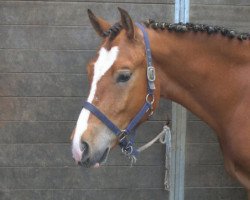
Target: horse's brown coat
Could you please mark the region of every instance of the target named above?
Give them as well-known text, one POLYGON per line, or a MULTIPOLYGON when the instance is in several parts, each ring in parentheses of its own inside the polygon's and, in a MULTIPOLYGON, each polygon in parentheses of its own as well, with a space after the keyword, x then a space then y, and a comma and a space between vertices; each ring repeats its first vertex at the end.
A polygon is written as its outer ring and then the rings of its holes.
POLYGON ((220 145, 222 150, 227 171, 241 183, 245 187, 250 191, 250 87, 250 41, 243 42, 236 39, 229 39, 220 35, 209 35, 206 33, 173 33, 150 30, 148 30, 150 37, 154 59, 158 72, 161 85, 161 96, 172 100, 181 104, 193 112, 211 126, 217 134, 220 145))
MULTIPOLYGON (((205 32, 197 32, 189 31, 184 33, 172 32, 165 30, 154 30, 148 27, 147 31, 149 35, 151 46, 154 66, 157 73, 155 97, 156 99, 155 107, 160 97, 170 99, 181 104, 193 112, 213 128, 217 135, 222 150, 227 171, 243 185, 248 191, 250 200, 250 86, 250 40, 242 41, 226 37, 219 34, 212 34, 210 35, 205 32)), ((146 68, 144 47, 142 34, 137 27, 133 26, 134 38, 129 38, 127 32, 132 30, 121 30, 117 37, 112 40, 105 38, 102 45, 107 48, 114 46, 118 46, 120 51, 118 59, 110 71, 106 74, 104 79, 98 83, 98 88, 97 92, 98 100, 92 102, 114 122, 121 128, 126 126, 140 108, 144 101, 146 93, 146 68), (134 72, 129 84, 121 88, 116 85, 113 78, 118 70, 126 68, 134 72)), ((92 134, 87 130, 88 133, 84 134, 83 139, 94 142, 98 134, 92 134)), ((96 127, 101 126, 99 121, 92 116, 89 121, 91 125, 96 127)), ((107 22, 96 19, 95 23, 100 23, 97 27, 107 27, 107 22)), ((91 63, 88 68, 89 76, 89 80, 93 76, 91 63)), ((96 30, 101 35, 101 29, 96 30)))

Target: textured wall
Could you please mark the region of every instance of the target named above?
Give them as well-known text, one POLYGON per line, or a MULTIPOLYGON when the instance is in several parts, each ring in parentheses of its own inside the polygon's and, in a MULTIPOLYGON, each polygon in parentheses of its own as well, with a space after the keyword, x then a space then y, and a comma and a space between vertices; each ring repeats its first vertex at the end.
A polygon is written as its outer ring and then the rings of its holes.
MULTIPOLYGON (((200 119, 189 113, 187 124, 186 156, 185 196, 185 200, 219 200, 223 199, 228 200, 242 200, 247 199, 244 189, 225 172, 222 156, 217 139, 212 130, 207 127, 207 125, 200 121, 200 119)), ((190 8, 190 21, 193 22, 217 25, 221 25, 241 31, 249 32, 250 28, 250 5, 249 0, 190 0, 191 5, 190 8)))
MULTIPOLYGON (((100 41, 90 26, 85 9, 90 8, 97 14, 103 16, 107 19, 113 21, 118 20, 117 6, 123 7, 129 11, 134 19, 141 20, 149 18, 172 21, 173 17, 173 1, 159 0, 154 1, 144 0, 137 1, 133 0, 83 1, 63 1, 0 1, 0 200, 7 200, 54 200, 58 199, 62 200, 71 199, 101 200, 123 199, 130 200, 135 199, 154 200, 167 199, 168 193, 163 190, 164 168, 164 146, 156 144, 141 156, 135 167, 130 168, 128 160, 122 156, 119 149, 113 152, 107 165, 97 170, 81 168, 75 165, 71 157, 69 137, 81 108, 83 97, 87 95, 87 85, 85 67, 87 60, 93 55, 100 41)), ((171 113, 171 104, 163 102, 153 119, 142 127, 136 142, 141 143, 147 141, 160 131, 165 117, 165 112, 171 113)))
MULTIPOLYGON (((157 143, 141 156, 135 167, 130 168, 129 163, 121 154, 119 149, 113 151, 107 166, 98 170, 86 169, 75 166, 71 158, 69 136, 80 111, 82 101, 87 92, 87 85, 85 67, 87 60, 93 55, 100 41, 96 36, 89 24, 86 12, 86 8, 91 8, 95 13, 115 22, 118 18, 117 5, 127 9, 136 20, 150 18, 168 21, 172 21, 174 14, 173 0, 107 0, 84 1, 78 0, 72 1, 66 0, 44 1, 13 1, 0 1, 0 200, 13 200, 34 199, 39 200, 72 199, 76 200, 81 199, 92 200, 133 199, 167 199, 168 193, 163 191, 164 163, 164 147, 157 143)), ((189 114, 187 125, 185 200, 215 200, 219 199, 234 200, 247 199, 244 190, 226 174, 217 140, 213 132, 206 125, 193 115, 189 114)), ((249 32, 250 20, 250 4, 248 0, 191 0, 190 21, 195 22, 223 25, 249 32)), ((141 144, 153 137, 154 133, 159 132, 165 118, 165 112, 171 113, 171 104, 163 102, 152 120, 141 127, 137 142, 141 144)))

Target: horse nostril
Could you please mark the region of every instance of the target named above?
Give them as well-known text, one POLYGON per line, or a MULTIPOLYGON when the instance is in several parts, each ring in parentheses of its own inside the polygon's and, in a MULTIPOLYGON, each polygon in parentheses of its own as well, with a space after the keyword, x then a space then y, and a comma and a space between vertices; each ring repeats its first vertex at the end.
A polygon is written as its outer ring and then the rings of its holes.
POLYGON ((82 144, 81 148, 83 152, 82 157, 81 163, 82 162, 84 162, 88 159, 89 155, 89 147, 88 143, 84 142, 82 142, 82 144))
POLYGON ((89 146, 87 142, 82 142, 82 147, 81 147, 84 155, 87 155, 89 152, 89 146))

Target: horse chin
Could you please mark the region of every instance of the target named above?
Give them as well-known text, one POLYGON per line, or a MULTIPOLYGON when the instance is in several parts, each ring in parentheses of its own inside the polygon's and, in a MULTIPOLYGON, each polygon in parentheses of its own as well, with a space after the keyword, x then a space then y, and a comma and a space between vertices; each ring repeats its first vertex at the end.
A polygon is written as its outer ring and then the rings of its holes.
POLYGON ((98 168, 102 165, 104 165, 107 161, 109 155, 110 149, 111 148, 107 148, 98 162, 93 165, 94 168, 98 168))
POLYGON ((102 155, 98 160, 92 159, 94 160, 88 159, 84 162, 80 162, 78 163, 81 167, 82 166, 89 168, 99 168, 100 166, 105 164, 108 158, 110 150, 110 148, 107 148, 102 155))

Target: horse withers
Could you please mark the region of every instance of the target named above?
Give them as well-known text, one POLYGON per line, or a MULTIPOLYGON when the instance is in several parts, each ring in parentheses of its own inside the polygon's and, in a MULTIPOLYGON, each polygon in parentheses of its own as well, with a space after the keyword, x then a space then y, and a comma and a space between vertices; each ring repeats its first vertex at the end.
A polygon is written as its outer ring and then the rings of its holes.
POLYGON ((150 93, 149 108, 144 110, 134 127, 147 120, 149 115, 156 109, 160 98, 165 98, 179 103, 193 112, 215 130, 222 150, 226 170, 248 190, 248 199, 250 200, 250 80, 250 35, 246 33, 239 33, 222 27, 188 23, 171 24, 167 23, 159 23, 152 20, 146 21, 143 29, 134 23, 128 13, 124 9, 119 9, 121 16, 121 21, 111 26, 107 21, 95 16, 89 9, 89 18, 97 34, 103 38, 102 43, 95 58, 87 66, 88 77, 91 84, 86 106, 82 109, 75 128, 72 134, 72 149, 73 157, 78 164, 90 167, 99 167, 106 159, 110 150, 121 142, 120 135, 127 136, 124 134, 114 134, 111 124, 119 130, 126 130, 147 102, 150 78, 149 71, 147 42, 144 37, 146 33, 150 43, 150 55, 152 52, 152 60, 155 76, 153 92, 150 93))

